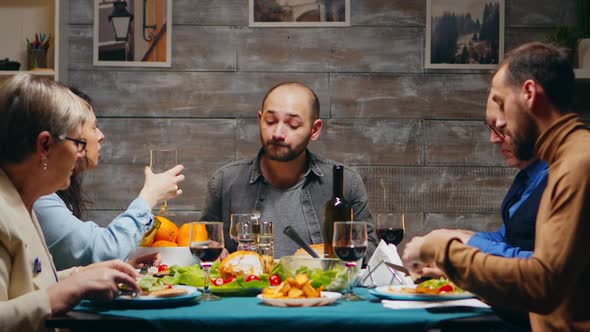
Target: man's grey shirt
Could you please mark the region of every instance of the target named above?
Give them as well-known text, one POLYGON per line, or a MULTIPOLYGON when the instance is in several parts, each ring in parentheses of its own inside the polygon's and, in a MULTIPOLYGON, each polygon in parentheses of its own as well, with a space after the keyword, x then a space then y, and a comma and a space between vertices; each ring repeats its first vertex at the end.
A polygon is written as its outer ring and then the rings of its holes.
POLYGON ((288 238, 283 232, 285 227, 290 226, 299 234, 306 243, 312 243, 311 233, 306 223, 302 205, 298 203, 302 194, 303 186, 307 176, 304 176, 292 187, 285 189, 275 187, 269 184, 265 184, 265 204, 261 204, 260 219, 264 221, 272 221, 275 229, 275 242, 282 245, 275 245, 274 253, 276 257, 280 257, 293 254, 300 246, 288 238))
MULTIPOLYGON (((229 237, 230 217, 231 213, 249 213, 255 211, 265 211, 265 206, 271 185, 263 176, 260 169, 260 160, 264 152, 261 149, 256 158, 247 160, 241 160, 230 163, 217 170, 209 181, 207 195, 201 219, 211 221, 224 221, 224 230, 225 246, 231 252, 236 251, 236 246, 229 237)), ((333 181, 333 166, 341 164, 331 160, 323 159, 307 150, 308 170, 298 196, 298 201, 280 203, 291 205, 284 210, 290 210, 295 206, 301 206, 304 220, 293 221, 301 224, 296 229, 307 229, 308 234, 302 234, 303 238, 311 239, 312 243, 323 243, 324 205, 332 197, 333 181)), ((370 257, 377 245, 371 212, 368 205, 368 196, 362 178, 355 169, 344 165, 344 196, 351 204, 353 211, 353 219, 357 221, 365 221, 369 223, 369 249, 366 259, 370 257)), ((282 252, 280 248, 293 248, 289 239, 276 237, 276 233, 284 231, 276 226, 275 231, 275 252, 282 252)), ((272 207, 275 211, 280 207, 272 207)))

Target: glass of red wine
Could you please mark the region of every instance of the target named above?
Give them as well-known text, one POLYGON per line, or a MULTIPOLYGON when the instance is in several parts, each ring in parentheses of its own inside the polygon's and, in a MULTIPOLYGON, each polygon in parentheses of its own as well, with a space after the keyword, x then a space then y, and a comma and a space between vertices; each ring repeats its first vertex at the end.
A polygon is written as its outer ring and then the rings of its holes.
POLYGON ((210 269, 214 261, 218 259, 224 249, 223 222, 198 221, 200 222, 192 222, 190 228, 190 250, 193 256, 199 260, 202 268, 205 272, 203 293, 199 299, 202 301, 216 301, 222 299, 215 295, 211 294, 210 288, 210 269))
POLYGON ((368 242, 367 229, 367 223, 356 221, 347 221, 345 222, 334 222, 333 237, 332 245, 336 256, 346 263, 346 266, 348 270, 347 287, 347 292, 340 298, 345 301, 357 301, 364 300, 364 298, 353 293, 352 285, 353 279, 353 268, 357 265, 357 261, 361 259, 366 255, 368 242))
POLYGON ((391 214, 377 214, 377 224, 376 233, 378 238, 389 244, 399 245, 402 241, 404 237, 405 229, 405 219, 403 213, 400 219, 399 215, 391 214))

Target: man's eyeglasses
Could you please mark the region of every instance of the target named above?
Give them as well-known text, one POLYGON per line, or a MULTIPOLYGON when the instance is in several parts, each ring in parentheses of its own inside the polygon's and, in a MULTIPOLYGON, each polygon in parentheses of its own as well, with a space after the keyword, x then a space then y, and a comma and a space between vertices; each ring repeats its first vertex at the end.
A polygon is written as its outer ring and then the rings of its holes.
POLYGON ((486 120, 483 120, 484 124, 489 130, 493 132, 499 137, 502 139, 506 138, 505 137, 504 133, 498 128, 495 126, 491 124, 486 120))
POLYGON ((79 153, 85 150, 87 143, 85 140, 80 140, 66 136, 62 139, 73 141, 76 145, 79 153))

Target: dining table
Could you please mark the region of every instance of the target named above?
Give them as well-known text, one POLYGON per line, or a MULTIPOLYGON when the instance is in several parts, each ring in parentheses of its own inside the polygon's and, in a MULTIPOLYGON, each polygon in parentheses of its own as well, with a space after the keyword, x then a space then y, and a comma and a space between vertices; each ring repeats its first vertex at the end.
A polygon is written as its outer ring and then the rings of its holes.
POLYGON ((265 304, 255 296, 225 296, 219 301, 200 301, 196 299, 180 304, 168 305, 160 304, 144 307, 136 307, 84 301, 66 314, 46 320, 46 328, 65 328, 75 331, 176 331, 229 331, 250 332, 275 331, 279 332, 302 331, 342 332, 379 331, 514 331, 512 327, 496 316, 490 308, 456 307, 439 307, 424 309, 395 309, 385 308, 379 299, 370 294, 366 288, 354 288, 355 293, 363 296, 366 300, 353 302, 337 301, 330 305, 313 307, 276 307, 265 304))

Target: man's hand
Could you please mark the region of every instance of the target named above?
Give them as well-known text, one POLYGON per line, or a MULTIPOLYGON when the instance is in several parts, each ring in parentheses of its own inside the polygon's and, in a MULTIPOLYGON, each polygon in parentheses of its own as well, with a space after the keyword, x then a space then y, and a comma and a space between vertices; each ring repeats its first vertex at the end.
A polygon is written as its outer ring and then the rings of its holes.
POLYGON ((425 240, 425 237, 413 237, 410 242, 406 244, 402 257, 405 266, 409 267, 409 271, 421 274, 425 262, 422 262, 420 256, 420 251, 423 244, 425 240))
POLYGON ((446 276, 443 270, 439 269, 435 264, 426 264, 422 269, 420 274, 421 276, 435 278, 446 277, 446 276))
MULTIPOLYGON (((428 273, 437 274, 439 271, 433 270, 431 263, 433 263, 434 259, 433 253, 430 253, 432 257, 421 255, 422 246, 430 241, 435 239, 440 240, 449 240, 452 238, 464 238, 468 239, 474 234, 470 231, 457 230, 439 229, 440 230, 435 230, 423 237, 414 237, 406 246, 402 258, 404 265, 409 267, 410 271, 417 273, 421 275, 428 273)), ((441 269, 440 272, 444 272, 441 269)))
POLYGON ((227 249, 225 248, 224 248, 218 259, 218 260, 222 260, 229 255, 229 253, 227 249))
POLYGON ((462 243, 467 244, 467 243, 475 233, 475 232, 467 230, 453 229, 441 229, 433 231, 433 233, 437 233, 437 235, 452 238, 458 238, 460 239, 462 243))

